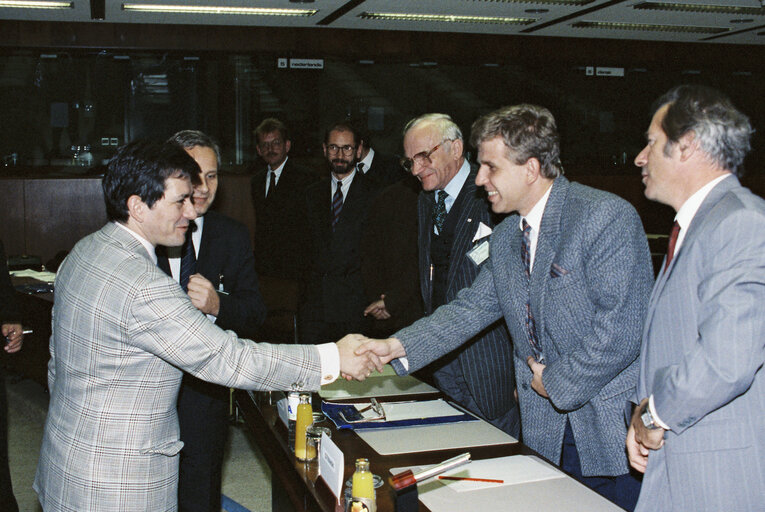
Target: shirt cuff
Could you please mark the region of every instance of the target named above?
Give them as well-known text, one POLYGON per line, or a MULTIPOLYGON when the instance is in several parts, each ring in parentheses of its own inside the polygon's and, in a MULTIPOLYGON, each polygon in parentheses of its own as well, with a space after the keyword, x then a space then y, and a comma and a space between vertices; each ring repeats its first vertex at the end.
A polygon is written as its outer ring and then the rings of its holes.
POLYGON ((398 358, 398 360, 406 371, 407 373, 409 372, 409 368, 408 359, 407 357, 400 357, 402 358, 398 358))
POLYGON ((326 343, 322 344, 316 345, 319 354, 321 369, 321 385, 329 384, 335 381, 338 377, 340 373, 340 360, 339 349, 335 343, 326 343))
POLYGON ((654 396, 650 395, 648 404, 648 408, 651 415, 655 423, 659 426, 666 430, 671 430, 669 426, 661 420, 656 411, 654 403, 654 396))

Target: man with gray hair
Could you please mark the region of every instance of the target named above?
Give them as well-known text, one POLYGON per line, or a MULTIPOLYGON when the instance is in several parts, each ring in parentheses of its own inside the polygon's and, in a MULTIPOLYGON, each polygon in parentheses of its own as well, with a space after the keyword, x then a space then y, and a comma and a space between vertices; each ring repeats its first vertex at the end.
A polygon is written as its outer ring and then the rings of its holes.
POLYGON ((647 241, 640 219, 632 206, 618 196, 571 182, 563 176, 556 123, 548 109, 532 105, 519 105, 500 109, 477 120, 472 127, 472 142, 478 149, 480 167, 475 183, 485 188, 494 213, 516 213, 503 221, 492 234, 487 263, 470 288, 460 291, 455 300, 386 340, 373 340, 356 352, 373 351, 385 362, 390 361, 398 372, 412 371, 453 350, 496 320, 504 318, 513 339, 515 371, 524 443, 594 490, 626 509, 634 508, 640 484, 631 474, 621 437, 626 434, 624 408, 635 389, 640 336, 653 277, 647 241))
MULTIPOLYGON (((485 193, 475 187, 476 168, 465 159, 463 137, 459 128, 447 114, 424 114, 412 120, 405 126, 403 144, 406 157, 402 159, 402 165, 420 181, 422 188, 418 200, 418 232, 420 288, 426 315, 453 299, 460 290, 471 285, 486 260, 482 249, 488 248, 488 236, 497 218, 490 213, 485 193)), ((517 406, 514 397, 514 380, 512 366, 512 348, 506 327, 500 322, 495 322, 459 350, 429 368, 438 387, 465 407, 514 437, 518 437, 520 429, 517 406)))
MULTIPOLYGON (((192 197, 197 218, 189 222, 197 227, 187 231, 184 245, 180 247, 157 246, 158 266, 182 285, 194 305, 221 328, 235 331, 238 336, 253 338, 266 316, 266 308, 261 297, 255 270, 252 246, 247 228, 238 221, 210 209, 215 199, 219 182, 220 149, 213 139, 201 131, 183 130, 172 136, 170 141, 182 147, 196 162, 201 170, 199 184, 194 185, 192 197)), ((183 377, 178 397, 178 415, 181 441, 185 444, 180 454, 178 493, 180 512, 216 512, 220 511, 223 457, 228 432, 229 388, 205 381, 186 373, 183 377)))
POLYGON ((765 491, 765 342, 765 202, 739 183, 737 175, 750 146, 751 122, 721 93, 705 86, 676 86, 657 101, 647 135, 648 143, 634 161, 641 168, 647 198, 669 205, 677 212, 665 263, 655 284, 644 329, 635 409, 626 439, 631 466, 645 474, 637 510, 751 511, 762 510, 765 491))

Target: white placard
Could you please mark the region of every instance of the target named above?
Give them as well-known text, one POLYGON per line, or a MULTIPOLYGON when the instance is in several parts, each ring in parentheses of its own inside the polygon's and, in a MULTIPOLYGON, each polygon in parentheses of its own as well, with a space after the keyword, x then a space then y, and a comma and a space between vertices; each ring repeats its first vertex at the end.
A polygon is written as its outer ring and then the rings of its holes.
POLYGON ((344 461, 344 457, 343 453, 331 439, 331 438, 324 433, 322 434, 321 447, 319 457, 319 471, 320 477, 324 479, 328 486, 335 496, 339 499, 343 491, 344 461))
POLYGON ((290 69, 324 69, 324 60, 322 59, 291 58, 289 62, 290 69))

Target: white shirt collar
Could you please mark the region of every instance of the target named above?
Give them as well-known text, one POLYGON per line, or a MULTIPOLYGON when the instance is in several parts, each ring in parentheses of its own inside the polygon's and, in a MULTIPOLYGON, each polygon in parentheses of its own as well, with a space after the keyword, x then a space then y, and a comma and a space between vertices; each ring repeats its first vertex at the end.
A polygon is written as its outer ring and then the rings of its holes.
POLYGON ((374 149, 370 148, 368 153, 364 159, 356 164, 363 164, 362 173, 366 174, 371 167, 372 163, 375 153, 374 149))
POLYGON ((522 221, 525 219, 532 229, 532 233, 538 233, 541 226, 541 222, 547 202, 549 198, 552 189, 552 185, 551 185, 526 216, 519 219, 519 227, 522 231, 522 221))
MULTIPOLYGON (((288 157, 285 157, 285 159, 276 169, 271 169, 269 164, 268 168, 270 172, 272 170, 276 174, 276 178, 277 182, 279 178, 288 159, 288 157)), ((270 173, 267 173, 267 180, 270 180, 270 173)))
MULTIPOLYGON (((448 194, 447 203, 449 199, 452 199, 452 203, 457 198, 469 175, 470 171, 470 165, 468 161, 464 160, 462 165, 456 174, 449 182, 443 190, 448 194)), ((450 205, 447 205, 447 212, 450 208, 450 205)))
POLYGON ((155 248, 150 242, 136 232, 131 229, 124 224, 120 222, 114 222, 116 225, 125 230, 129 233, 137 240, 142 244, 148 253, 150 258, 156 266, 157 263, 157 258, 155 248))
POLYGON ((703 202, 714 187, 720 182, 732 174, 728 173, 711 180, 686 200, 676 214, 675 219, 681 228, 676 242, 674 253, 676 254, 680 247, 690 225, 695 215, 703 202))

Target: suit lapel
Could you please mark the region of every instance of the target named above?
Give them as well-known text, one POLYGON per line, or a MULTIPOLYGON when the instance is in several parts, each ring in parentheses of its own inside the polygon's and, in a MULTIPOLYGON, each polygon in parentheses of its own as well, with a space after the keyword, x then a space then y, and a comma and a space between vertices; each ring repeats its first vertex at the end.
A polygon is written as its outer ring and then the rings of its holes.
POLYGON ((546 296, 547 284, 551 278, 550 269, 555 257, 555 250, 558 246, 559 232, 562 212, 570 185, 566 177, 560 176, 553 181, 552 189, 543 213, 534 259, 530 287, 530 297, 532 312, 536 321, 537 333, 540 344, 543 344, 543 338, 545 316, 540 312, 544 311, 546 296))
POLYGON ((471 168, 471 171, 455 201, 452 209, 454 213, 458 215, 455 226, 454 238, 450 252, 450 263, 447 276, 447 288, 456 281, 456 275, 461 266, 460 262, 465 258, 465 254, 470 250, 473 236, 477 227, 473 221, 477 208, 486 208, 486 204, 475 200, 476 192, 475 178, 476 170, 471 168))
POLYGON ((431 260, 430 256, 431 242, 431 234, 433 229, 432 218, 432 212, 435 205, 435 196, 434 192, 421 191, 419 195, 418 206, 419 248, 419 263, 421 291, 426 313, 429 314, 432 312, 432 283, 430 277, 430 272, 431 260))

